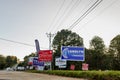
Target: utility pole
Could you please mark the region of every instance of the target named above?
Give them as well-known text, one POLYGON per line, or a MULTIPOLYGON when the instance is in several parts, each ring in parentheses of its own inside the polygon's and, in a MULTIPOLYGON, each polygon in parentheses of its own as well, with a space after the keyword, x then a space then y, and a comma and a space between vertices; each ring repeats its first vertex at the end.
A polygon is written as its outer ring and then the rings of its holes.
POLYGON ((51 45, 51 40, 54 35, 55 34, 47 33, 46 32, 48 39, 49 37, 49 49, 50 51, 52 46, 51 45))
MULTIPOLYGON (((46 32, 48 39, 49 37, 49 50, 51 50, 52 45, 51 44, 51 40, 54 35, 55 34, 47 33, 46 32)), ((50 70, 52 70, 52 64, 53 60, 51 61, 50 70)), ((53 55, 52 54, 52 56, 53 56, 53 55)))

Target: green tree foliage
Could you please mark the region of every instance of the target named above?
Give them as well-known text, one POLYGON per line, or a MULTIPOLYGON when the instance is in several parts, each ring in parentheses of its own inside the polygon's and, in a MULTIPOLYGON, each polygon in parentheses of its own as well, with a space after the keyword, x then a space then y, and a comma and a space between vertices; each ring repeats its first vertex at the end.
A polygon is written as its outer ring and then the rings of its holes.
POLYGON ((0 70, 5 68, 6 62, 5 61, 5 57, 2 55, 0 55, 0 70))
MULTIPOLYGON (((65 29, 62 30, 58 32, 57 33, 53 40, 53 45, 52 43, 53 47, 54 49, 55 47, 54 60, 55 62, 55 57, 57 57, 61 55, 61 46, 83 46, 83 39, 77 34, 71 31, 67 30, 63 30, 65 29)), ((68 64, 67 65, 69 69, 70 65, 71 64, 72 64, 76 65, 76 69, 81 69, 78 67, 82 65, 80 64, 82 63, 73 61, 68 61, 68 64)))
POLYGON ((16 64, 17 64, 17 57, 15 56, 7 56, 6 59, 6 67, 11 67, 16 64))
POLYGON ((113 62, 112 61, 113 65, 112 63, 113 67, 113 69, 120 70, 120 35, 118 35, 112 39, 110 43, 109 50, 110 55, 112 56, 113 62), (113 58, 114 56, 114 60, 113 58))
POLYGON ((104 61, 105 54, 104 56, 105 48, 104 41, 102 40, 103 39, 97 36, 96 36, 94 37, 93 38, 90 42, 90 54, 93 56, 90 58, 94 59, 92 60, 93 64, 92 62, 91 64, 94 69, 103 69, 104 68, 102 64, 104 64, 103 60, 104 61))

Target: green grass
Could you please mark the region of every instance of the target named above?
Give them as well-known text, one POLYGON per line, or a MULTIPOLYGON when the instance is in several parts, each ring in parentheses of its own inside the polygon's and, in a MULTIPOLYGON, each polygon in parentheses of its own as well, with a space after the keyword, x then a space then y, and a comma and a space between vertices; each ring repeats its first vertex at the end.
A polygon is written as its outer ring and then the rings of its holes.
POLYGON ((120 80, 120 71, 78 71, 64 70, 54 70, 48 71, 50 70, 42 71, 31 70, 26 72, 40 73, 43 73, 53 75, 65 76, 70 77, 80 78, 84 78, 90 80, 120 80))

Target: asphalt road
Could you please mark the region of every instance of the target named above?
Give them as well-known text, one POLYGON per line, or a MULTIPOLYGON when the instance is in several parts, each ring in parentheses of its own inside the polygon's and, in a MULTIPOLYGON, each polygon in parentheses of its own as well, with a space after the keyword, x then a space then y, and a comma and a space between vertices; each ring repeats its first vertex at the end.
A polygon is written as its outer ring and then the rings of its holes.
POLYGON ((43 74, 33 73, 22 72, 14 71, 0 71, 0 80, 83 80, 85 79, 74 78, 64 77, 52 75, 43 74))

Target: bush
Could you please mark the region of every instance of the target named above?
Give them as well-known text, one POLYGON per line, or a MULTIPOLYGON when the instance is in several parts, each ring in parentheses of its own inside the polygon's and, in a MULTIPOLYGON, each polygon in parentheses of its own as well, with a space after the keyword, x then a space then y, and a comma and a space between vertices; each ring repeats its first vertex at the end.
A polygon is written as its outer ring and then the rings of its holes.
POLYGON ((40 71, 33 70, 29 71, 26 72, 40 73, 43 73, 52 75, 56 75, 69 77, 80 78, 84 78, 90 80, 120 80, 120 71, 76 71, 62 70, 54 70, 48 71, 50 70, 44 71, 40 71))

